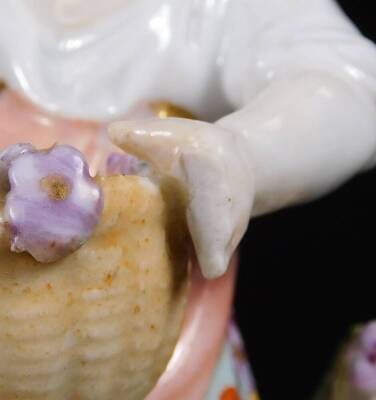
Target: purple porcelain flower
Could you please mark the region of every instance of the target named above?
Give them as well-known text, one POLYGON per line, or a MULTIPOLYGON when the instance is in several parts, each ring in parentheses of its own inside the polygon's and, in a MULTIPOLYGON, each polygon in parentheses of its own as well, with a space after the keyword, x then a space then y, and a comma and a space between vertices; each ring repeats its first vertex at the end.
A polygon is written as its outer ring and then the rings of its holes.
POLYGON ((82 154, 73 147, 65 145, 58 145, 46 151, 28 151, 20 151, 8 164, 8 174, 10 190, 6 197, 6 201, 4 209, 4 219, 7 224, 11 245, 11 250, 17 252, 27 251, 38 261, 46 263, 54 261, 73 251, 83 244, 91 235, 99 220, 103 205, 103 197, 101 189, 89 173, 88 166, 82 154))
POLYGON ((370 394, 376 394, 376 322, 371 322, 364 327, 361 332, 356 343, 350 348, 349 355, 350 370, 351 378, 356 388, 362 392, 370 394))
POLYGON ((31 144, 25 143, 18 143, 9 146, 0 152, 0 181, 1 193, 9 189, 8 180, 8 172, 11 162, 19 156, 26 153, 30 152, 34 152, 37 150, 31 144))
POLYGON ((129 175, 138 174, 146 168, 146 163, 144 163, 137 158, 129 154, 125 153, 111 153, 107 159, 106 166, 106 170, 107 174, 118 174, 129 175))

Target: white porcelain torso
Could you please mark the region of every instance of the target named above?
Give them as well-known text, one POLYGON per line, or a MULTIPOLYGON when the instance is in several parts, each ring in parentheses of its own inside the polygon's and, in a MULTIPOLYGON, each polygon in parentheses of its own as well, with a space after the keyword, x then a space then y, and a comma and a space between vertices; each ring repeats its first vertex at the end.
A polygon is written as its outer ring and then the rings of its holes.
POLYGON ((19 1, 6 0, 1 4, 0 25, 0 77, 38 104, 50 110, 65 115, 95 120, 112 119, 116 116, 120 116, 140 101, 163 98, 182 105, 208 118, 220 117, 227 109, 218 76, 213 75, 223 27, 223 20, 227 1, 199 1, 113 0, 108 2, 80 0, 47 1, 43 0, 19 1))
MULTIPOLYGON (((1 5, 0 22, 0 77, 22 92, 34 102, 50 110, 64 115, 98 120, 111 119, 124 115, 128 109, 140 101, 164 98, 184 106, 207 120, 214 120, 245 103, 271 79, 287 70, 321 65, 321 69, 335 68, 335 61, 325 58, 325 53, 317 57, 315 46, 322 40, 351 36, 356 30, 343 17, 334 3, 326 0, 317 0, 308 13, 304 11, 306 0, 251 0, 111 0, 106 2, 82 0, 4 0, 1 5), (283 53, 293 49, 291 56, 288 61, 283 53), (312 36, 310 25, 314 27, 312 36)), ((360 76, 359 67, 337 57, 343 70, 360 76)), ((359 48, 354 51, 361 57, 364 52, 359 48)), ((365 67, 370 60, 364 59, 365 67)))

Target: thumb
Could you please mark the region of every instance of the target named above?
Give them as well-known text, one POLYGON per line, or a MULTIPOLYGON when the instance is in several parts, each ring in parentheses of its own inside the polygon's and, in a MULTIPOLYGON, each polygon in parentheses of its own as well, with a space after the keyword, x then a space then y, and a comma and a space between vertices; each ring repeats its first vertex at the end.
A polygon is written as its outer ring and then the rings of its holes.
POLYGON ((130 120, 112 123, 109 127, 109 135, 114 144, 123 150, 151 164, 158 172, 169 173, 180 157, 182 148, 194 144, 193 132, 198 130, 197 123, 191 120, 176 118, 164 119, 130 120))

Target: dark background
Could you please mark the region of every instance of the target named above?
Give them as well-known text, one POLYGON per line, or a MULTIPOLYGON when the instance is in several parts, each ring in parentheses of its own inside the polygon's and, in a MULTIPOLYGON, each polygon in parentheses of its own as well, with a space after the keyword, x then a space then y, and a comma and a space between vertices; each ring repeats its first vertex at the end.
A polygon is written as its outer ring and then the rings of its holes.
MULTIPOLYGON (((311 397, 330 365, 336 349, 354 323, 376 319, 376 287, 375 268, 376 172, 371 172, 354 179, 339 190, 323 199, 307 205, 283 211, 252 221, 241 247, 241 263, 236 298, 236 317, 242 331, 262 400, 305 400, 311 397)), ((371 8, 374 1, 344 0, 339 2, 345 11, 367 37, 376 42, 376 15, 371 8)))

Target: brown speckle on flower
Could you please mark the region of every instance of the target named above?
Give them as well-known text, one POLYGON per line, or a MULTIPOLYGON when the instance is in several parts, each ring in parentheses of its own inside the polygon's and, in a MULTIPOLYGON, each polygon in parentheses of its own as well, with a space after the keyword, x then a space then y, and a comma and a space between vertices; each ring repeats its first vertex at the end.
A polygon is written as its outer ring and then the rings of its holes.
POLYGON ((40 184, 42 190, 47 193, 48 197, 52 200, 61 201, 66 199, 69 195, 71 191, 71 188, 65 177, 58 175, 54 175, 52 176, 47 176, 41 179, 40 184))

